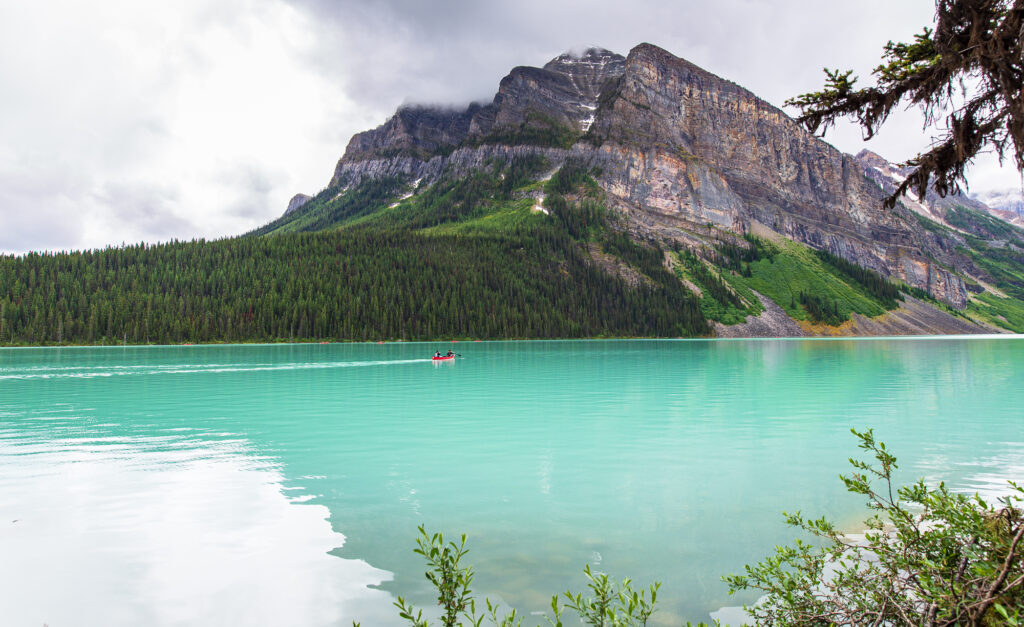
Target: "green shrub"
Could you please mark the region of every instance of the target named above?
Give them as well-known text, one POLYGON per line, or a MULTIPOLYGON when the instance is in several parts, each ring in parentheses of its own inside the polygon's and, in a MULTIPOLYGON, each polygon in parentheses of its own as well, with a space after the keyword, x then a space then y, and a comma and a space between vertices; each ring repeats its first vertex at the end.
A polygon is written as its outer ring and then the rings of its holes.
MULTIPOLYGON (((485 622, 500 627, 521 627, 524 618, 513 608, 503 615, 499 615, 499 606, 484 598, 485 611, 479 611, 470 586, 474 578, 473 567, 460 564, 468 552, 464 533, 459 543, 451 541, 446 543, 441 533, 428 534, 421 524, 414 552, 425 558, 428 568, 424 575, 437 593, 437 603, 441 610, 440 623, 445 627, 467 624, 478 627, 485 622)), ((551 597, 551 616, 544 616, 549 625, 562 627, 564 614, 568 611, 577 615, 581 624, 596 627, 638 627, 646 625, 654 611, 660 583, 656 582, 646 590, 635 591, 630 579, 617 582, 604 573, 593 573, 588 565, 584 569, 589 595, 569 591, 551 597)), ((430 623, 412 604, 400 595, 394 603, 401 617, 415 627, 429 627, 430 623)))
POLYGON ((799 296, 799 301, 813 321, 826 324, 832 326, 836 326, 848 320, 849 316, 840 311, 835 300, 830 299, 806 292, 801 292, 799 296))
POLYGON ((1019 507, 1024 489, 1011 482, 1013 494, 1000 500, 1000 507, 994 507, 980 497, 951 493, 943 484, 930 489, 922 481, 894 489, 891 474, 898 465, 883 443, 876 443, 872 431, 856 432, 860 447, 874 456, 874 464, 851 459, 855 472, 841 478, 850 492, 864 496, 873 514, 865 523, 868 529, 860 543, 851 540, 826 519, 808 520, 799 513, 785 515, 788 523, 812 535, 816 543, 797 541, 793 546, 777 547, 775 554, 753 566, 747 566, 744 574, 725 577, 732 591, 754 589, 766 594, 753 606, 745 608, 760 625, 915 625, 954 626, 1019 625, 1024 615, 1024 562, 1021 558, 1024 517, 1019 507))

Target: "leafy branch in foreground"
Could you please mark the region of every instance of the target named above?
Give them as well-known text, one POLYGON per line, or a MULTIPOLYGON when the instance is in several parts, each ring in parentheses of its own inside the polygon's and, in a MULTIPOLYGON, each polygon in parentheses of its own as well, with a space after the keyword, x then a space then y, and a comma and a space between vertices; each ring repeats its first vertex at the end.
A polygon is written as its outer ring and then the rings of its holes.
MULTIPOLYGON (((510 612, 500 615, 499 606, 485 598, 486 612, 479 613, 470 586, 475 576, 471 566, 464 567, 460 563, 467 553, 466 536, 462 534, 460 543, 450 541, 446 543, 441 533, 428 534, 421 524, 414 552, 424 557, 429 568, 424 574, 438 594, 437 601, 441 611, 440 622, 445 627, 453 627, 464 623, 478 627, 486 622, 497 627, 522 627, 523 617, 513 608, 510 612)), ((640 627, 646 625, 655 608, 660 583, 656 582, 646 590, 634 591, 630 578, 617 582, 604 573, 593 573, 588 565, 584 570, 591 596, 567 591, 562 596, 554 595, 551 601, 551 616, 544 616, 549 626, 563 627, 563 612, 568 609, 578 615, 582 624, 594 627, 640 627)), ((414 627, 429 627, 430 623, 412 604, 400 596, 394 604, 400 616, 414 627)), ((705 627, 703 623, 694 627, 705 627)))
POLYGON ((904 625, 953 626, 1019 625, 1024 618, 1024 562, 1021 558, 1024 517, 1019 507, 1024 489, 1011 482, 1012 494, 999 500, 999 507, 993 507, 980 497, 951 493, 943 484, 930 489, 922 481, 893 490, 892 473, 898 462, 870 430, 862 433, 853 430, 863 448, 875 457, 872 463, 850 459, 855 471, 842 479, 849 491, 865 496, 873 515, 865 522, 868 529, 862 540, 850 539, 824 518, 810 520, 798 513, 785 515, 788 523, 813 535, 821 546, 797 540, 793 546, 777 547, 775 554, 753 566, 747 566, 744 574, 725 577, 731 592, 748 589, 760 590, 766 595, 747 611, 762 625, 904 625))
POLYGON ((865 139, 870 139, 900 103, 923 106, 927 124, 931 124, 945 114, 944 134, 930 148, 905 164, 916 168, 885 202, 889 208, 909 189, 924 199, 930 179, 939 196, 959 192, 966 183, 965 169, 981 150, 991 146, 1001 158, 1009 151, 1018 170, 1024 171, 1024 37, 1024 0, 936 0, 936 28, 926 28, 910 43, 887 43, 882 62, 873 72, 877 85, 856 89, 852 71, 827 70, 824 89, 789 99, 785 104, 800 108, 798 122, 812 132, 825 131, 839 118, 853 116, 864 131, 865 139))

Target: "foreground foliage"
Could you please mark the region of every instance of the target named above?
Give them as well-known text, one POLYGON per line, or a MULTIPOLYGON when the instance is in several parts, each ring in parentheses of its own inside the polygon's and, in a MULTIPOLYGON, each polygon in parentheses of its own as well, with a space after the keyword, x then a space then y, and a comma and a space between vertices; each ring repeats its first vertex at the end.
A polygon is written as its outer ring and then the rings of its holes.
MULTIPOLYGON (((446 543, 442 534, 429 534, 420 526, 415 552, 425 558, 428 568, 424 575, 437 593, 437 605, 440 609, 440 624, 447 627, 466 624, 478 627, 485 623, 501 627, 520 627, 525 619, 514 608, 500 614, 500 607, 487 599, 479 610, 471 589, 474 573, 471 566, 463 566, 461 562, 468 552, 466 545, 466 535, 462 535, 459 543, 451 541, 446 543)), ((660 583, 655 583, 645 590, 635 591, 631 580, 615 581, 606 574, 592 572, 588 564, 583 571, 587 579, 588 594, 567 591, 551 598, 551 616, 544 616, 549 625, 560 627, 567 612, 577 615, 580 624, 597 627, 640 627, 646 625, 654 612, 660 583)), ((400 595, 394 604, 402 618, 415 627, 429 627, 430 621, 407 600, 400 595)))
POLYGON ((907 625, 951 626, 1018 625, 1024 618, 1024 562, 1021 558, 1024 518, 1019 506, 1024 490, 1011 482, 1014 494, 1001 500, 996 508, 979 497, 952 493, 942 484, 930 489, 922 481, 893 490, 892 475, 897 460, 869 431, 856 434, 861 448, 873 454, 874 463, 850 460, 856 471, 842 479, 849 491, 867 497, 867 505, 873 512, 862 540, 854 540, 840 533, 826 518, 810 520, 798 513, 787 515, 787 522, 811 534, 817 542, 776 548, 776 554, 736 575, 725 578, 732 590, 756 589, 766 594, 757 604, 746 609, 763 625, 907 625))
MULTIPOLYGON (((744 574, 725 577, 731 592, 753 589, 765 594, 755 605, 744 608, 759 626, 955 626, 1021 625, 1024 618, 1024 516, 1018 505, 1024 498, 1024 489, 1011 482, 1012 493, 994 507, 979 497, 952 493, 943 484, 929 489, 922 480, 894 490, 892 474, 897 461, 870 430, 862 433, 852 430, 862 448, 874 457, 873 463, 850 459, 856 472, 841 478, 850 492, 864 496, 873 515, 865 522, 868 530, 859 541, 842 534, 824 518, 809 520, 799 513, 786 515, 788 523, 811 534, 816 542, 776 548, 776 554, 753 566, 746 566, 744 574)), ((428 534, 421 525, 415 551, 427 561, 426 577, 437 594, 438 619, 444 627, 488 624, 503 627, 520 627, 525 619, 514 608, 504 614, 487 598, 479 609, 471 588, 474 577, 473 567, 461 565, 468 552, 465 534, 459 542, 446 542, 442 534, 428 534)), ((618 582, 603 573, 595 573, 585 567, 588 594, 568 592, 551 597, 551 614, 544 617, 548 625, 562 627, 565 614, 575 614, 583 626, 645 626, 654 612, 660 586, 657 581, 645 590, 635 590, 630 579, 618 582)), ((400 616, 414 627, 430 627, 430 619, 401 595, 394 604, 400 616)))

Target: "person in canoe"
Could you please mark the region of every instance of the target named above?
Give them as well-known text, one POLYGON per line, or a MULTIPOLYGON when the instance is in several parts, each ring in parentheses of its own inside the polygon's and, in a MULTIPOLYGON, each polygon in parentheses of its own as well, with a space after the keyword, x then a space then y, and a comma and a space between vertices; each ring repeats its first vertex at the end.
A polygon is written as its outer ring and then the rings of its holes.
POLYGON ((442 356, 440 351, 436 351, 434 356, 435 358, 439 358, 442 356))
POLYGON ((451 357, 455 355, 454 354, 452 350, 449 350, 445 356, 447 357, 451 357))

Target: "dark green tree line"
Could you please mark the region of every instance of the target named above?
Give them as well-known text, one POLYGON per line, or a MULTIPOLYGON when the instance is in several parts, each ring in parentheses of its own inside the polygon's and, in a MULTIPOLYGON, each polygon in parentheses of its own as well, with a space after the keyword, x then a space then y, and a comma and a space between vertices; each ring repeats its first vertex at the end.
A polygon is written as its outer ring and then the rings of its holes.
POLYGON ((138 246, 74 253, 40 254, 0 258, 0 340, 3 344, 100 343, 162 343, 227 341, 425 339, 445 337, 511 338, 516 337, 673 336, 705 334, 707 329, 694 300, 670 282, 634 288, 594 267, 579 246, 561 230, 542 228, 512 236, 428 235, 403 231, 349 230, 138 246))

